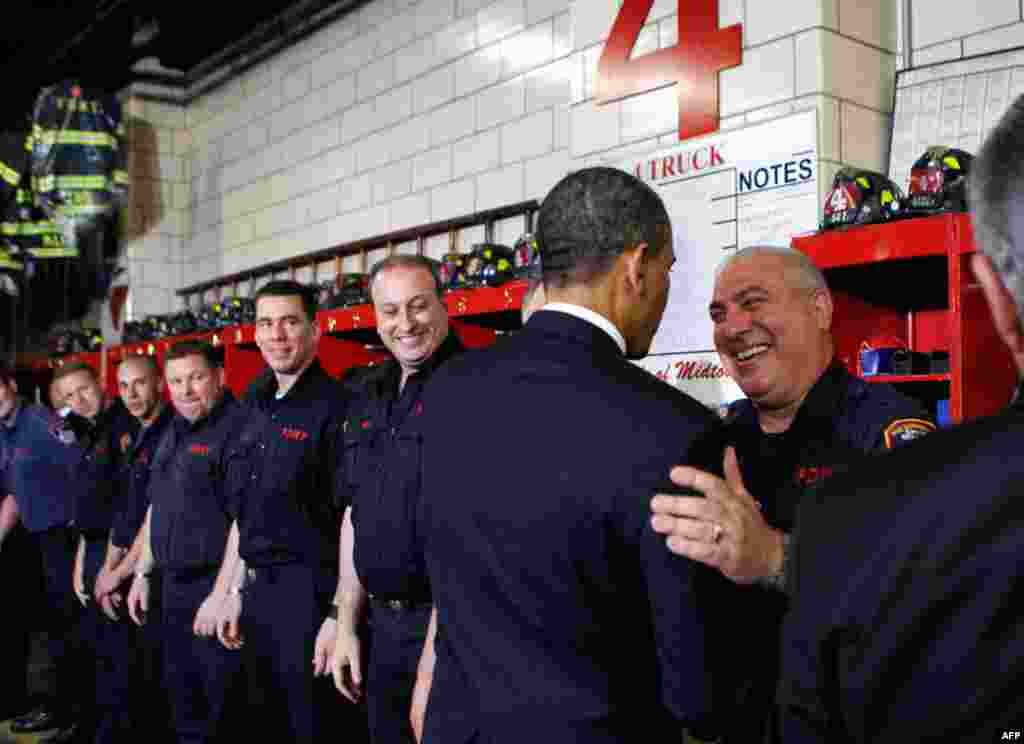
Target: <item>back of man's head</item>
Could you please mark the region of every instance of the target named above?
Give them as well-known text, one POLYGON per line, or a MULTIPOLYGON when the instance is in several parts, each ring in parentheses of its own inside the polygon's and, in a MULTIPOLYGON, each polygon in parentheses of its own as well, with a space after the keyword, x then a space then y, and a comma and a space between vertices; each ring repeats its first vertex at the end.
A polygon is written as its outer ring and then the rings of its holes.
POLYGON ((624 171, 606 167, 593 167, 577 171, 565 177, 547 195, 540 207, 537 219, 537 231, 545 287, 556 289, 575 284, 586 284, 606 273, 613 265, 617 256, 627 249, 646 242, 651 253, 656 253, 664 242, 659 236, 659 231, 670 231, 670 219, 663 203, 655 191, 636 177, 624 171))
POLYGON ((978 246, 989 258, 1016 304, 1019 313, 1024 307, 1024 95, 1015 100, 997 125, 988 136, 973 163, 969 181, 969 194, 978 246))

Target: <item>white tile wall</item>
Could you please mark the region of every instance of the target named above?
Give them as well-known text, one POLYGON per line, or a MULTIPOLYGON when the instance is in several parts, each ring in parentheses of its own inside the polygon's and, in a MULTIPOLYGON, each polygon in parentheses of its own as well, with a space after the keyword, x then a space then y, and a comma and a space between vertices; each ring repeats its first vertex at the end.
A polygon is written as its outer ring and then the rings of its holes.
POLYGON ((501 77, 502 60, 500 54, 500 45, 493 45, 462 58, 456 62, 454 67, 455 83, 455 94, 460 97, 497 83, 501 77))
POLYGON ((456 217, 466 213, 470 204, 475 206, 476 198, 476 182, 474 178, 470 177, 439 186, 430 192, 431 206, 430 221, 435 222, 456 217))
POLYGON ((503 60, 502 77, 509 78, 548 63, 553 59, 554 51, 554 20, 547 20, 507 38, 500 44, 500 53, 503 60))
POLYGON ((415 81, 413 88, 413 111, 418 114, 432 110, 450 101, 454 94, 454 68, 449 64, 434 71, 415 81))
POLYGON ((525 0, 499 0, 481 8, 477 15, 478 27, 478 37, 480 45, 486 45, 517 32, 525 27, 526 17, 525 0))
MULTIPOLYGON (((564 174, 589 162, 615 162, 628 150, 641 151, 676 141, 678 90, 672 86, 599 108, 590 100, 598 55, 622 0, 372 0, 363 9, 189 107, 188 112, 159 109, 144 118, 161 128, 153 142, 162 157, 152 162, 168 184, 169 199, 189 211, 155 220, 159 229, 180 236, 192 260, 181 281, 203 280, 231 265, 256 265, 266 260, 531 198, 540 198, 564 174)), ((743 23, 744 65, 721 74, 722 129, 810 106, 819 109, 821 156, 830 161, 877 158, 885 117, 866 109, 888 110, 892 67, 877 47, 890 47, 893 35, 883 0, 719 0, 720 24, 743 23)), ((638 52, 676 45, 678 0, 655 0, 638 52)), ((973 43, 984 44, 992 25, 974 25, 956 37, 980 34, 973 43)))
POLYGON ((454 158, 453 173, 454 178, 461 178, 468 174, 473 174, 493 169, 501 163, 500 148, 500 130, 494 129, 460 140, 453 145, 454 158))
POLYGON ((912 2, 911 30, 914 48, 927 46, 1022 20, 1019 0, 932 0, 928 2, 912 2))
POLYGON ((1024 23, 1017 23, 1013 25, 1000 28, 963 39, 963 56, 972 56, 1005 49, 1024 46, 1024 23))
POLYGON ((524 166, 520 163, 484 173, 477 177, 477 198, 476 207, 477 211, 497 208, 509 204, 524 201, 524 166))
MULTIPOLYGON (((775 103, 799 94, 796 90, 796 70, 802 66, 794 62, 794 44, 792 36, 756 48, 743 50, 743 65, 720 72, 720 113, 724 117, 775 103)), ((814 58, 802 62, 813 71, 816 67, 814 58)))
POLYGON ((477 128, 482 129, 490 129, 522 115, 525 111, 525 79, 521 77, 500 85, 489 88, 477 95, 477 128))
POLYGON ((452 146, 444 146, 430 151, 414 158, 412 163, 413 175, 412 187, 413 191, 419 191, 433 187, 450 180, 452 176, 452 146))
POLYGON ((502 163, 507 164, 548 153, 552 150, 554 135, 554 123, 552 110, 544 110, 507 124, 501 128, 501 149, 502 163))
POLYGON ((786 2, 754 2, 748 3, 745 25, 745 36, 744 41, 745 45, 755 46, 791 34, 795 31, 820 26, 828 26, 835 23, 834 18, 824 18, 824 7, 830 4, 817 0, 786 0, 786 2))
POLYGON ((434 146, 457 140, 472 133, 477 129, 476 108, 476 100, 471 97, 457 100, 434 111, 427 119, 427 126, 430 137, 430 145, 434 146))
POLYGON ((430 196, 429 192, 423 192, 390 202, 390 219, 389 230, 397 230, 410 228, 429 223, 431 216, 430 196))
POLYGON ((918 50, 914 51, 912 57, 912 63, 915 67, 944 62, 960 58, 963 54, 962 41, 958 39, 956 40, 942 43, 918 50))

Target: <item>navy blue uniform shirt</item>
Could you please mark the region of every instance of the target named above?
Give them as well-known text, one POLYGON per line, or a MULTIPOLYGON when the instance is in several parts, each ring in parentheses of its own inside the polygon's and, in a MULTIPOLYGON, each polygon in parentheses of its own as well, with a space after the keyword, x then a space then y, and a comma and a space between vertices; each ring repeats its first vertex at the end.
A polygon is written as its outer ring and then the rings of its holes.
POLYGON ((428 362, 408 378, 403 389, 398 391, 402 369, 396 360, 390 360, 369 371, 361 382, 361 392, 353 398, 345 428, 345 451, 352 506, 352 519, 355 536, 354 563, 361 582, 368 593, 383 597, 429 599, 429 585, 415 531, 415 510, 419 493, 421 442, 414 425, 419 414, 422 391, 436 369, 465 348, 454 332, 450 333, 428 362))
POLYGON ((73 413, 68 416, 69 425, 74 429, 81 452, 81 458, 75 465, 72 482, 73 496, 73 519, 76 527, 85 534, 98 536, 109 531, 113 522, 114 505, 117 500, 120 483, 118 476, 123 456, 129 449, 139 427, 138 421, 129 413, 120 399, 116 399, 91 422, 73 413))
POLYGON ((175 416, 162 439, 154 457, 148 493, 152 505, 151 524, 151 543, 156 564, 163 569, 174 571, 214 568, 222 561, 228 532, 237 512, 240 495, 231 484, 243 480, 232 473, 246 469, 246 429, 252 413, 235 400, 230 391, 225 391, 224 397, 207 416, 194 424, 179 415, 175 416))
POLYGON ((343 496, 341 485, 341 435, 347 409, 347 394, 343 387, 314 360, 282 399, 277 398, 277 381, 272 369, 267 369, 252 383, 245 396, 245 402, 254 412, 253 430, 259 433, 244 443, 250 469, 244 476, 248 481, 238 487, 245 494, 239 508, 240 554, 248 565, 261 566, 297 562, 330 567, 337 571, 340 518, 343 496))
POLYGON ((1024 723, 1024 560, 1024 456, 1024 411, 1013 407, 1002 414, 935 433, 826 484, 802 505, 792 562, 793 600, 783 628, 780 692, 782 741, 788 744, 902 744, 906 742, 1017 742, 1024 723))
MULTIPOLYGON (((735 447, 745 487, 760 502, 767 524, 790 533, 798 519, 800 502, 827 478, 836 477, 870 453, 881 452, 935 430, 930 416, 917 400, 901 394, 888 385, 867 382, 850 374, 840 362, 833 361, 809 392, 788 431, 774 434, 762 432, 754 405, 746 399, 732 405, 727 419, 726 436, 735 447)), ((735 740, 757 740, 772 711, 777 680, 779 630, 788 605, 787 596, 779 591, 755 585, 743 588, 742 599, 746 607, 738 619, 742 626, 735 634, 751 647, 742 653, 749 659, 747 681, 737 686, 738 704, 744 712, 733 723, 754 727, 734 734, 735 740)))
POLYGON ((111 542, 118 547, 130 548, 143 522, 149 505, 148 488, 153 457, 161 438, 174 416, 172 405, 165 404, 157 418, 148 427, 140 427, 123 459, 120 477, 120 487, 111 532, 111 542))
POLYGON ((0 493, 15 495, 21 522, 29 532, 39 532, 68 524, 72 518, 70 479, 71 469, 81 456, 81 452, 74 443, 74 435, 65 421, 47 408, 20 400, 18 409, 9 421, 0 424, 0 493))

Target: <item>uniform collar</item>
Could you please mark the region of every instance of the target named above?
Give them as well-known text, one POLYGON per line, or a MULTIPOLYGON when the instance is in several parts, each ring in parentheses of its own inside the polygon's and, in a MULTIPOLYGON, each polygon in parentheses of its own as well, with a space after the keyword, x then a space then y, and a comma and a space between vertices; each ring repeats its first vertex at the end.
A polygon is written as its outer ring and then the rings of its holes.
POLYGON ((136 448, 149 438, 158 436, 170 421, 174 418, 175 412, 172 404, 165 403, 158 417, 149 425, 144 427, 140 426, 136 441, 136 448))
POLYGON ((225 388, 223 396, 206 417, 195 422, 191 422, 176 412, 173 421, 173 425, 180 435, 191 433, 215 424, 219 418, 223 416, 228 407, 235 402, 235 398, 230 389, 225 388))
MULTIPOLYGON (((310 365, 306 368, 281 400, 297 399, 307 395, 313 386, 324 378, 329 377, 320 363, 318 358, 314 358, 310 365)), ((251 386, 246 396, 257 399, 261 402, 266 402, 274 400, 278 389, 278 383, 274 371, 268 367, 261 374, 251 386)))
POLYGON ((616 344, 624 356, 626 352, 625 340, 621 332, 612 322, 602 315, 588 308, 575 304, 560 302, 549 302, 543 306, 542 310, 564 313, 585 321, 597 327, 606 333, 616 344))
POLYGON ((812 387, 798 410, 789 431, 796 431, 808 426, 824 425, 831 428, 839 411, 841 402, 848 385, 851 375, 838 359, 833 359, 812 387))
MULTIPOLYGON (((454 331, 449 329, 448 335, 432 356, 425 362, 411 375, 410 379, 414 377, 420 381, 425 381, 445 362, 453 356, 465 350, 465 347, 454 331)), ((382 383, 385 388, 392 391, 397 391, 402 372, 401 366, 396 359, 392 358, 384 367, 382 371, 382 383)))
MULTIPOLYGON (((831 427, 838 412, 842 397, 847 389, 847 383, 851 376, 837 359, 833 359, 811 388, 799 408, 789 428, 772 436, 783 436, 803 430, 805 427, 820 424, 831 427)), ((741 399, 732 409, 726 420, 726 425, 733 429, 748 430, 758 436, 769 436, 761 430, 757 408, 750 399, 741 399)), ((804 434, 797 434, 802 438, 804 434)))

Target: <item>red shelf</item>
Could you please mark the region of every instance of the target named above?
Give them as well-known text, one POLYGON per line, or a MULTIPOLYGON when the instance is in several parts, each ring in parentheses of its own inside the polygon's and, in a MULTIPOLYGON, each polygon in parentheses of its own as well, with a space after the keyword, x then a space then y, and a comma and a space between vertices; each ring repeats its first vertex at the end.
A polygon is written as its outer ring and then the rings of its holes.
POLYGON ((946 213, 938 215, 896 221, 889 223, 854 227, 820 232, 809 236, 794 238, 792 246, 810 256, 821 270, 930 256, 947 256, 952 245, 955 253, 960 255, 975 252, 973 230, 968 214, 946 213))
POLYGON ((896 375, 874 375, 861 377, 867 382, 895 384, 896 383, 933 382, 948 382, 952 380, 951 374, 947 373, 939 374, 896 375))

